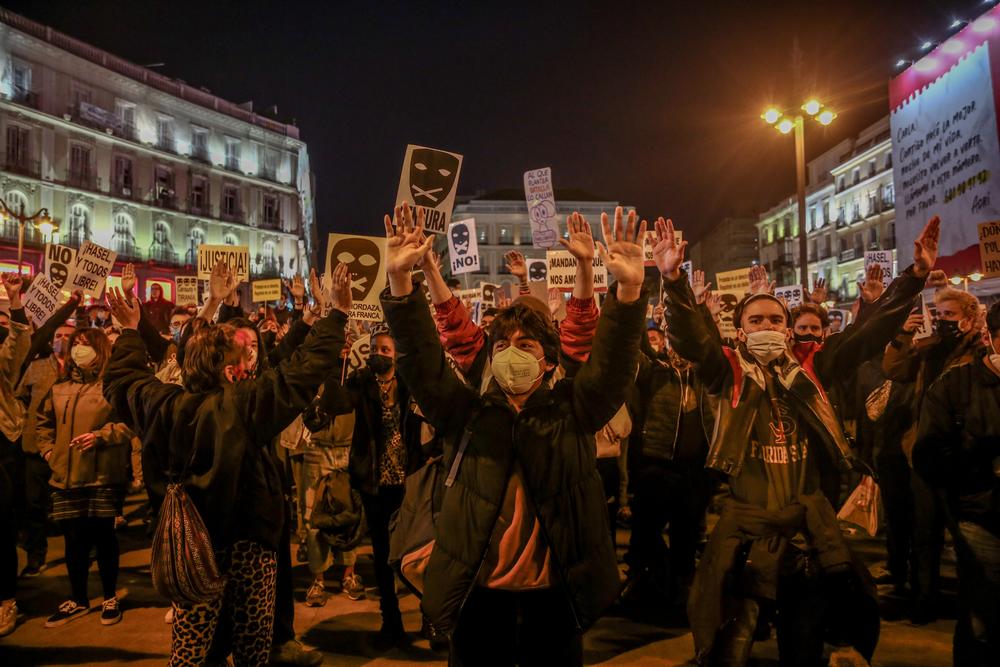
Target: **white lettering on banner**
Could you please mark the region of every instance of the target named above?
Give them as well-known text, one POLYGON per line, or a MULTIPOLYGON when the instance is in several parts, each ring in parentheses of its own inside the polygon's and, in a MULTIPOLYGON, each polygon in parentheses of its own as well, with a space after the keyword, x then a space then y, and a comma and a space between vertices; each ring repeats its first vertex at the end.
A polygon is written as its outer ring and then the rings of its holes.
POLYGON ((550 167, 526 171, 523 176, 525 195, 532 232, 532 243, 535 248, 553 248, 558 245, 559 233, 559 226, 556 211, 556 205, 550 167))
POLYGON ((98 245, 90 241, 85 241, 78 251, 75 268, 64 287, 69 293, 79 289, 86 295, 96 299, 102 296, 107 278, 113 267, 117 256, 116 252, 98 245))
POLYGON ((324 286, 332 287, 332 279, 333 271, 338 264, 345 264, 350 275, 353 303, 349 318, 358 320, 379 322, 384 318, 378 297, 386 284, 386 276, 384 268, 385 247, 386 237, 357 236, 342 234, 330 234, 328 238, 324 286))
POLYGON ((371 338, 369 334, 365 334, 356 340, 352 346, 347 360, 348 370, 348 374, 359 370, 367 366, 367 359, 371 350, 371 338))
POLYGON ((197 276, 177 276, 174 278, 175 288, 175 302, 178 306, 195 305, 199 304, 198 293, 198 282, 199 280, 197 276))
MULTIPOLYGON (((577 260, 569 251, 561 250, 550 250, 546 252, 547 268, 547 287, 563 292, 572 292, 576 279, 577 260)), ((608 275, 606 266, 600 256, 596 252, 593 261, 593 279, 595 292, 606 292, 608 288, 608 275)))
POLYGON ((54 313, 59 305, 61 288, 42 275, 37 275, 33 280, 25 295, 23 302, 26 315, 31 323, 37 328, 41 327, 54 313))
POLYGON ((883 288, 887 288, 894 276, 894 262, 892 250, 878 250, 876 251, 866 251, 864 257, 864 266, 866 274, 869 267, 874 264, 879 264, 882 268, 882 274, 883 288))
POLYGON ((463 157, 456 153, 413 145, 407 145, 396 200, 397 205, 405 201, 413 205, 424 209, 425 217, 425 230, 432 233, 443 234, 448 230, 451 219, 463 157))
POLYGON ((795 286, 777 287, 774 292, 775 297, 784 300, 786 307, 790 310, 802 305, 803 301, 803 290, 801 285, 793 285, 795 286))
POLYGON ((976 246, 978 222, 1000 219, 1000 151, 989 50, 997 45, 988 40, 976 46, 947 72, 902 103, 890 115, 893 138, 893 174, 896 204, 896 239, 898 248, 910 249, 928 219, 936 213, 942 220, 939 245, 939 261, 976 246))
POLYGON ((209 279, 216 264, 221 261, 228 266, 231 272, 235 273, 237 280, 244 282, 249 279, 249 251, 248 246, 235 246, 199 245, 198 250, 198 278, 204 280, 209 279))
POLYGON ((453 275, 474 272, 478 272, 480 268, 480 259, 478 251, 478 243, 475 220, 471 218, 452 223, 449 227, 448 240, 450 269, 453 275))

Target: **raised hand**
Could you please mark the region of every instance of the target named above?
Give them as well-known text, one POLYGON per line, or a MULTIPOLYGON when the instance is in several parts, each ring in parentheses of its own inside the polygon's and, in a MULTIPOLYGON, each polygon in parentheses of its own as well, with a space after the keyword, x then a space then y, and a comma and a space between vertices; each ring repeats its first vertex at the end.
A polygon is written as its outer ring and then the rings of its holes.
POLYGON ((925 277, 933 268, 938 255, 938 245, 940 234, 940 218, 935 215, 928 222, 914 243, 914 272, 917 277, 925 277))
POLYGON ((306 292, 304 280, 300 275, 294 275, 291 283, 288 287, 293 299, 296 303, 300 303, 304 301, 305 293, 306 292))
POLYGON ((409 274, 416 265, 431 248, 433 244, 433 236, 424 236, 424 208, 417 208, 416 221, 408 202, 404 202, 395 208, 393 218, 384 217, 387 240, 387 248, 386 269, 389 274, 399 276, 405 275, 409 281, 409 274))
POLYGON ((23 306, 20 291, 23 284, 23 280, 22 276, 16 273, 2 273, 0 278, 7 293, 11 310, 21 309, 23 306))
POLYGON ((713 318, 720 314, 723 308, 722 298, 720 292, 710 291, 706 293, 705 304, 713 318))
POLYGON ((749 271, 749 288, 751 294, 773 294, 776 285, 776 281, 769 282, 766 268, 762 265, 757 264, 751 267, 749 271))
POLYGON ((676 242, 674 227, 672 220, 664 220, 661 216, 655 223, 656 236, 653 251, 654 261, 662 276, 670 280, 677 280, 680 276, 680 266, 683 262, 685 249, 688 241, 676 242))
POLYGON ((946 272, 944 270, 936 269, 929 272, 925 282, 925 289, 930 288, 942 288, 948 286, 948 280, 946 272))
POLYGON ((347 316, 350 312, 353 302, 351 283, 351 277, 347 265, 340 263, 335 269, 332 277, 333 287, 331 292, 333 308, 342 312, 347 316))
POLYGON ((327 300, 327 296, 322 287, 321 282, 314 267, 310 269, 309 281, 312 297, 316 305, 322 310, 327 300))
POLYGON ((567 217, 567 228, 570 234, 568 239, 560 238, 559 243, 564 247, 580 262, 592 262, 595 252, 594 241, 590 223, 576 211, 567 217))
POLYGON ((222 301, 229 297, 237 287, 237 282, 234 273, 231 272, 227 264, 222 261, 218 261, 212 270, 209 280, 209 299, 216 301, 222 301))
POLYGON ((864 281, 858 281, 859 293, 866 303, 872 303, 878 300, 884 291, 883 278, 884 273, 881 264, 872 264, 866 269, 864 281))
POLYGON ((814 288, 809 294, 809 299, 813 304, 821 305, 826 302, 828 293, 825 278, 821 277, 818 277, 815 283, 814 288))
POLYGON ((134 266, 132 263, 126 263, 123 269, 121 279, 121 287, 124 293, 130 298, 134 294, 134 290, 136 283, 136 276, 134 266))
POLYGON ((106 299, 113 316, 121 325, 125 329, 137 329, 140 318, 140 307, 138 303, 133 301, 119 288, 110 288, 106 294, 106 299))
POLYGON ((645 220, 637 227, 636 211, 630 211, 624 224, 622 207, 616 207, 613 230, 606 214, 602 212, 601 221, 605 244, 598 242, 597 249, 609 272, 619 283, 618 296, 623 303, 633 301, 639 297, 644 277, 644 260, 643 241, 647 225, 645 220))
POLYGON ((700 304, 705 302, 706 295, 710 288, 712 283, 705 283, 705 274, 703 270, 698 269, 693 271, 692 276, 692 289, 696 303, 700 304))
POLYGON ((524 256, 519 252, 513 250, 506 253, 504 257, 507 267, 509 273, 519 279, 520 282, 526 282, 528 274, 527 265, 524 256))

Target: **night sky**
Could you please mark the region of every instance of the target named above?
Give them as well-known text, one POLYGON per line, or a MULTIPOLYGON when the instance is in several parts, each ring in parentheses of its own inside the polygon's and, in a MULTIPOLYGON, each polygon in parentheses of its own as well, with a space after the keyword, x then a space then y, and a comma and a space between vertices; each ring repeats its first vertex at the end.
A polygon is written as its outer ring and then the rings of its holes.
POLYGON ((520 186, 524 170, 552 165, 555 187, 577 188, 637 206, 642 216, 670 215, 690 239, 697 239, 723 215, 764 210, 794 191, 793 141, 769 128, 757 117, 769 101, 799 104, 804 93, 815 93, 841 114, 828 130, 814 123, 806 129, 807 157, 813 156, 887 113, 887 82, 899 57, 914 58, 922 41, 946 38, 953 18, 973 18, 984 9, 979 1, 933 2, 926 0, 799 2, 501 3, 459 2, 193 2, 0 0, 8 8, 140 64, 166 63, 159 71, 238 103, 253 99, 257 112, 277 103, 280 119, 294 119, 308 145, 317 184, 317 216, 321 231, 381 232, 381 215, 392 207, 406 143, 447 149, 464 154, 459 193, 520 186), (795 35, 802 46, 805 92, 795 94, 790 54, 795 35))

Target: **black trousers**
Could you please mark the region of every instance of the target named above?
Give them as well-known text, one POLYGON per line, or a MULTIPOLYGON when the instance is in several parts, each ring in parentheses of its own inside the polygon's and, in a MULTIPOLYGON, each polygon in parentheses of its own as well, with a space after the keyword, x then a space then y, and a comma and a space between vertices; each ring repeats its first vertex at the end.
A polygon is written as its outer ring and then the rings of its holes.
POLYGON ((395 589, 395 576, 388 563, 389 555, 389 523, 393 514, 401 505, 404 493, 404 486, 388 486, 379 488, 376 495, 362 494, 362 501, 372 545, 376 581, 380 596, 380 608, 383 625, 402 625, 401 615, 395 589))
POLYGON ((566 592, 560 588, 515 592, 476 587, 466 601, 451 642, 448 667, 574 667, 583 665, 582 636, 576 626, 566 592))
POLYGON ((879 485, 885 513, 887 534, 887 563, 894 585, 901 587, 907 583, 911 570, 914 513, 913 495, 910 478, 912 473, 905 455, 898 449, 890 452, 880 452, 875 461, 879 479, 879 485))
MULTIPOLYGON (((8 456, 4 452, 0 452, 0 601, 14 599, 16 591, 18 558, 16 550, 17 534, 17 523, 14 502, 15 493, 12 472, 14 459, 8 456)), ((14 446, 0 433, 0 447, 10 448, 14 446)))
POLYGON ((70 581, 73 600, 79 604, 89 606, 89 598, 87 585, 91 548, 96 546, 98 567, 105 600, 114 597, 119 569, 119 547, 114 518, 79 517, 81 518, 64 519, 59 522, 65 537, 65 558, 70 581))
POLYGON ((913 535, 912 540, 913 562, 913 571, 911 575, 911 586, 914 601, 918 603, 931 603, 939 596, 940 576, 940 562, 944 538, 944 522, 943 509, 935 492, 919 475, 912 474, 910 479, 913 502, 913 535))
POLYGON ((28 564, 39 567, 46 562, 47 550, 47 536, 48 516, 51 505, 51 488, 49 484, 51 469, 48 463, 38 454, 25 454, 24 463, 24 489, 25 499, 21 522, 24 535, 24 547, 27 553, 28 564))
POLYGON ((637 571, 648 570, 656 577, 662 577, 663 582, 682 580, 693 576, 695 568, 695 556, 710 493, 709 478, 702 465, 686 464, 647 458, 639 462, 630 481, 633 493, 631 534, 627 559, 629 566, 637 571), (666 525, 670 542, 669 549, 661 536, 666 525))

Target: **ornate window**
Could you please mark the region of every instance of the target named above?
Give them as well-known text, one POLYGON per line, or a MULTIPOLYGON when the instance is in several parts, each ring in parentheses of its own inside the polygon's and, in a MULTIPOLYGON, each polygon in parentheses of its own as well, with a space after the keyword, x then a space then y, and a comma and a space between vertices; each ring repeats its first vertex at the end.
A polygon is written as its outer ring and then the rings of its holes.
POLYGON ((113 220, 113 224, 112 249, 120 255, 131 258, 138 258, 133 229, 133 221, 130 215, 124 212, 115 212, 113 220))

